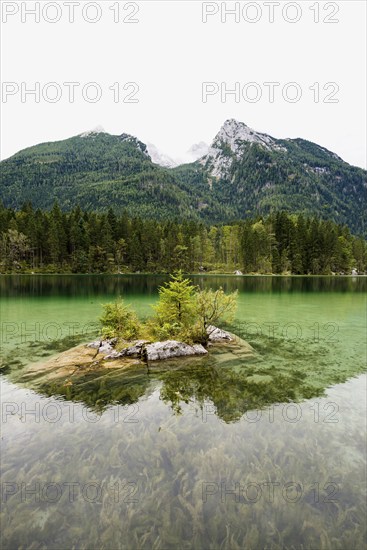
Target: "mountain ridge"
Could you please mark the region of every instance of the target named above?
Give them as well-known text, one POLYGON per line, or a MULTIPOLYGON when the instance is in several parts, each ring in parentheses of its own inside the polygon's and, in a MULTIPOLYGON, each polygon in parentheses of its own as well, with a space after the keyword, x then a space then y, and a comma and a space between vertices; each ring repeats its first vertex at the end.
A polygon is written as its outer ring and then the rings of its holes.
POLYGON ((224 222, 256 215, 264 215, 277 210, 316 215, 347 225, 356 232, 366 235, 367 172, 361 168, 351 166, 334 153, 319 145, 301 138, 279 139, 257 131, 234 119, 227 119, 206 151, 206 145, 201 142, 193 147, 195 154, 206 153, 196 161, 174 167, 161 166, 152 160, 148 146, 136 137, 126 133, 112 135, 99 128, 60 141, 43 143, 26 148, 0 163, 2 181, 0 197, 5 206, 19 208, 26 200, 43 209, 50 209, 56 199, 65 211, 77 204, 86 209, 104 210, 111 207, 119 211, 127 210, 132 215, 163 219, 177 218, 200 220, 207 222, 224 222))

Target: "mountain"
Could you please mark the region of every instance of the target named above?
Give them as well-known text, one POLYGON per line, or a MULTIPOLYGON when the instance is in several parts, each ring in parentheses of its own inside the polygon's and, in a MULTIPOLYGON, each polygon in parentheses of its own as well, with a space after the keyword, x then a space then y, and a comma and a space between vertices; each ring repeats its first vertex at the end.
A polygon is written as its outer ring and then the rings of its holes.
POLYGON ((154 144, 148 143, 147 142, 147 147, 148 153, 152 161, 160 166, 168 168, 174 167, 178 165, 178 163, 169 156, 161 152, 154 144))
POLYGON ((31 201, 34 206, 43 209, 50 209, 56 199, 64 210, 69 210, 78 204, 84 209, 101 211, 112 207, 119 211, 128 210, 129 214, 155 218, 171 218, 173 213, 180 218, 190 214, 191 201, 186 191, 181 190, 173 173, 153 163, 145 145, 135 137, 125 133, 118 136, 99 131, 92 131, 62 141, 46 143, 28 148, 1 162, 1 185, 0 198, 6 206, 18 208, 25 202, 31 201))
POLYGON ((185 164, 192 163, 206 155, 208 153, 209 147, 206 143, 200 141, 199 143, 192 145, 186 153, 186 154, 179 158, 174 159, 162 152, 153 144, 147 142, 147 149, 152 161, 157 164, 163 167, 170 168, 178 166, 185 164))
POLYGON ((226 121, 215 138, 205 157, 201 160, 212 177, 225 179, 230 177, 232 165, 235 160, 240 161, 246 150, 248 145, 256 144, 268 151, 276 151, 287 152, 283 146, 277 144, 277 140, 271 137, 266 134, 262 134, 253 130, 243 123, 231 119, 226 121))
POLYGON ((335 154, 320 146, 302 139, 278 139, 251 129, 246 124, 230 119, 225 122, 209 148, 202 142, 194 146, 188 153, 188 158, 199 159, 176 167, 169 167, 171 159, 161 154, 154 146, 147 146, 130 134, 112 135, 98 129, 62 141, 46 143, 25 149, 0 163, 1 177, 0 198, 6 206, 18 208, 27 200, 37 207, 49 210, 56 199, 64 210, 69 210, 78 203, 84 209, 102 211, 112 207, 118 212, 126 210, 130 215, 161 219, 187 219, 220 222, 266 214, 276 210, 314 214, 349 226, 354 232, 366 234, 367 171, 351 166, 335 154))
POLYGON ((226 121, 215 138, 207 154, 199 162, 214 195, 224 208, 230 206, 239 218, 255 213, 262 214, 282 209, 294 212, 302 212, 316 214, 350 226, 356 232, 367 233, 367 172, 360 168, 351 166, 335 154, 316 144, 302 139, 276 139, 271 136, 253 130, 243 123, 231 119, 226 121))
POLYGON ((195 144, 190 147, 186 154, 186 159, 184 159, 188 162, 194 162, 198 160, 207 154, 209 150, 209 145, 202 141, 200 142, 195 144))

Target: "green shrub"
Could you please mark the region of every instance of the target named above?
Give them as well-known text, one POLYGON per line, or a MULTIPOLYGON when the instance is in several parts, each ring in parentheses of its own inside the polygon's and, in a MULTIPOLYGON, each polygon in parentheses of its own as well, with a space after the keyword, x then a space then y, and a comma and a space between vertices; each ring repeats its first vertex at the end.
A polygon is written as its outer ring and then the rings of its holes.
POLYGON ((103 338, 113 338, 115 337, 122 338, 126 340, 130 340, 138 338, 141 331, 141 325, 135 312, 128 306, 124 304, 121 298, 119 300, 113 303, 108 303, 103 305, 104 313, 100 320, 102 324, 102 334, 103 338))

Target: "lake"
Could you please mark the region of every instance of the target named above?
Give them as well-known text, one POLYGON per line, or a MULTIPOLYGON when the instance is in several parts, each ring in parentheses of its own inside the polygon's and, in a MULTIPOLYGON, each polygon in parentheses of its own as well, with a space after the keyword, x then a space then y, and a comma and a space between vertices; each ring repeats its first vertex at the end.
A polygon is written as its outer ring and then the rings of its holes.
POLYGON ((59 352, 96 337, 103 304, 121 295, 143 318, 149 315, 164 278, 152 276, 0 276, 2 436, 2 547, 9 549, 204 549, 245 550, 269 549, 361 549, 366 547, 366 311, 367 277, 269 277, 193 276, 198 286, 240 291, 236 319, 227 328, 253 345, 257 355, 246 362, 229 353, 215 351, 207 357, 143 367, 85 375, 76 385, 51 381, 40 374, 27 379, 26 370, 59 352))

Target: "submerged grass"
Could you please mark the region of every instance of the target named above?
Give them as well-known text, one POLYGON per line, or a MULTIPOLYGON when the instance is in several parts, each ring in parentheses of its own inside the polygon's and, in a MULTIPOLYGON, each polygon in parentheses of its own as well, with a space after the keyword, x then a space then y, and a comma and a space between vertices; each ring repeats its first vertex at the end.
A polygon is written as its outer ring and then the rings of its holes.
MULTIPOLYGON (((364 319, 360 300, 344 300, 341 292, 332 312, 341 312, 343 323, 337 341, 276 338, 248 334, 247 324, 240 319, 229 328, 250 343, 259 354, 255 359, 244 358, 233 352, 212 350, 210 357, 119 371, 81 373, 69 386, 37 376, 23 387, 19 382, 28 363, 78 344, 81 339, 18 346, 3 359, 6 373, 2 385, 2 402, 13 403, 14 413, 8 415, 2 431, 2 481, 20 487, 24 482, 30 490, 48 483, 58 483, 65 489, 55 503, 30 495, 22 499, 20 489, 3 500, 1 521, 3 546, 7 548, 106 550, 169 549, 222 550, 311 550, 362 550, 366 547, 365 432, 366 375, 358 375, 365 370, 364 319), (82 496, 81 487, 92 481, 102 488, 101 493, 93 503, 82 496), (299 484, 303 490, 298 501, 284 498, 283 491, 288 483, 299 484), (41 413, 49 403, 63 412, 56 422, 41 413), (243 488, 259 485, 263 490, 257 499, 244 489, 236 493, 236 484, 243 488), (67 483, 79 484, 71 501, 67 483), (25 413, 22 404, 30 411, 40 407, 39 416, 25 413), (136 488, 135 501, 130 501, 131 483, 136 488), (274 484, 274 496, 270 498, 267 482, 274 484), (213 490, 204 496, 208 482, 213 490), (298 409, 286 410, 296 402, 298 409), (295 410, 300 416, 294 421, 295 410)), ((256 314, 260 317, 268 305, 269 293, 266 300, 258 298, 256 314)), ((295 311, 305 325, 307 299, 295 311)), ((324 315, 325 323, 333 315, 317 309, 307 318, 324 315)), ((288 321, 288 302, 278 307, 288 321)))
MULTIPOLYGON (((8 430, 15 429, 10 440, 5 432, 5 458, 2 465, 4 482, 26 482, 29 488, 47 482, 77 482, 81 484, 94 481, 104 487, 97 502, 88 502, 78 493, 72 503, 65 492, 57 503, 37 502, 31 497, 22 502, 19 494, 9 497, 3 509, 3 538, 10 547, 105 549, 155 548, 162 550, 177 548, 199 549, 216 548, 329 549, 364 548, 365 495, 361 487, 364 476, 364 456, 359 407, 349 408, 348 419, 337 424, 315 423, 309 411, 315 401, 303 402, 303 420, 297 424, 286 423, 280 415, 271 423, 264 418, 258 423, 242 422, 227 424, 211 414, 205 423, 195 412, 193 404, 183 404, 181 416, 171 416, 155 390, 147 401, 139 401, 138 423, 114 423, 106 412, 95 425, 82 422, 77 408, 76 421, 72 426, 65 416, 55 425, 28 423, 26 437, 13 416, 8 430), (302 485, 302 495, 296 503, 285 499, 282 490, 289 481, 302 485), (264 489, 256 500, 250 492, 233 493, 237 483, 246 488, 256 483, 264 489), (136 502, 129 502, 127 484, 136 483, 136 502), (204 483, 214 483, 216 489, 203 498, 204 483), (273 499, 264 485, 267 481, 275 484, 273 499), (337 485, 333 496, 326 486, 331 482, 337 485), (116 502, 116 483, 119 488, 119 497, 116 502), (340 446, 350 451, 340 454, 340 446), (16 433, 23 434, 17 444, 16 433), (222 482, 227 493, 220 492, 222 482)), ((337 388, 330 393, 329 400, 339 403, 341 409, 349 404, 349 393, 337 388)), ((357 379, 350 388, 359 400, 364 390, 357 379)), ((320 406, 328 402, 319 400, 320 406)))

